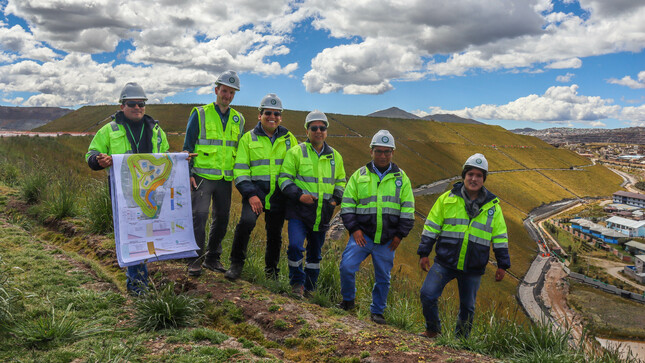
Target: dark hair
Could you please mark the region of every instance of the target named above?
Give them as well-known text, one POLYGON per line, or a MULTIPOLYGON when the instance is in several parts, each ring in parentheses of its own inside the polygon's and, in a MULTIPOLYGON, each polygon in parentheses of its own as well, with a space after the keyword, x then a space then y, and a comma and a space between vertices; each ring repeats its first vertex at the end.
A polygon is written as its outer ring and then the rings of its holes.
POLYGON ((483 179, 485 183, 487 177, 487 173, 485 170, 472 166, 465 166, 463 170, 461 175, 462 179, 465 179, 465 176, 467 172, 473 169, 477 169, 482 171, 483 173, 483 179))

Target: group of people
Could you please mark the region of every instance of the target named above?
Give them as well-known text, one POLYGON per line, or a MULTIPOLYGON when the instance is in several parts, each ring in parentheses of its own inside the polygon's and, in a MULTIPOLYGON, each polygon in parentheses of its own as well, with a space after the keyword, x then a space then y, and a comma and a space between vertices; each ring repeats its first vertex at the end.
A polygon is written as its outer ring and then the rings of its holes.
MULTIPOLYGON (((203 268, 223 273, 226 278, 234 281, 241 277, 247 254, 248 243, 258 217, 264 212, 266 235, 265 270, 267 278, 278 279, 283 223, 288 219, 288 240, 287 257, 291 289, 298 297, 308 296, 316 289, 326 232, 336 207, 340 205, 340 216, 350 236, 340 262, 341 296, 340 308, 351 311, 355 306, 355 274, 368 256, 372 257, 375 283, 372 291, 371 320, 379 324, 387 323, 384 315, 396 249, 413 228, 415 208, 410 179, 392 160, 396 148, 394 138, 388 130, 379 130, 370 142, 371 159, 347 179, 341 154, 326 142, 329 122, 325 113, 316 110, 309 113, 304 121, 307 138, 302 144, 281 124, 283 107, 280 98, 271 92, 260 101, 257 125, 244 134, 245 117, 229 106, 240 89, 240 80, 235 71, 226 71, 219 75, 215 83, 216 102, 194 108, 189 116, 183 148, 189 158, 193 224, 199 257, 188 259, 187 273, 191 276, 200 276, 203 268), (242 196, 242 211, 234 233, 228 270, 221 264, 222 244, 228 225, 233 183, 242 196), (205 231, 209 213, 212 218, 207 245, 205 231)), ((498 198, 483 186, 488 173, 488 163, 483 154, 475 154, 464 163, 461 182, 439 197, 427 217, 418 250, 420 267, 428 273, 420 292, 426 326, 425 336, 431 338, 441 332, 437 303, 446 284, 457 278, 460 300, 457 334, 468 337, 473 320, 476 294, 487 263, 492 244, 498 268, 494 278, 500 282, 510 265, 507 230, 498 198), (428 257, 435 244, 436 258, 431 268, 428 257)), ((89 146, 86 161, 94 171, 112 166, 112 154, 169 152, 168 142, 157 121, 145 114, 146 94, 137 83, 127 83, 122 91, 119 100, 121 109, 99 130, 89 146)), ((128 267, 126 274, 128 289, 138 294, 144 290, 148 279, 146 263, 128 267)))

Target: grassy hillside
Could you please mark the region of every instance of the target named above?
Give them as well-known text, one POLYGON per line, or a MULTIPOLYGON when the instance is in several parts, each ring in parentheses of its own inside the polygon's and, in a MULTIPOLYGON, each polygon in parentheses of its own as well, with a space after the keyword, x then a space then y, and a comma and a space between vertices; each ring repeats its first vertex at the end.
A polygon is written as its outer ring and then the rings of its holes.
MULTIPOLYGON (((519 277, 523 276, 536 252, 535 245, 523 228, 522 221, 531 210, 545 203, 582 196, 608 196, 620 188, 621 179, 602 166, 590 166, 590 161, 567 150, 557 149, 533 137, 517 135, 496 126, 443 123, 423 120, 393 119, 335 114, 329 113, 330 125, 328 143, 342 154, 348 176, 369 160, 369 145, 372 135, 380 129, 387 129, 394 135, 397 145, 394 161, 409 174, 414 187, 459 175, 465 159, 477 151, 483 153, 488 157, 491 172, 485 185, 501 198, 509 230, 512 264, 511 273, 519 277)), ((82 158, 90 138, 60 138, 37 146, 16 139, 3 142, 24 151, 23 161, 27 162, 34 153, 49 153, 45 150, 55 150, 52 163, 68 167, 84 177, 89 174, 96 178, 104 178, 104 173, 88 172, 82 158), (74 161, 64 160, 63 154, 72 157, 74 161)), ((403 244, 395 262, 395 270, 413 279, 416 286, 421 283, 422 275, 418 270, 416 250, 425 218, 437 195, 417 197, 417 222, 413 231, 403 244)), ((96 131, 101 125, 96 125, 119 108, 115 105, 109 106, 87 106, 41 127, 37 131, 96 131)), ((159 120, 167 132, 184 132, 190 111, 195 105, 148 105, 147 112, 159 120)), ((501 296, 513 296, 518 282, 512 279, 493 285, 493 277, 486 275, 480 294, 483 302, 501 296)), ((300 141, 304 140, 303 122, 307 112, 286 110, 283 114, 283 125, 291 130, 300 141)), ((235 106, 246 118, 246 131, 257 124, 257 107, 235 106)), ((183 135, 169 135, 172 152, 182 150, 183 135)), ((235 216, 239 215, 239 205, 231 211, 231 228, 237 222, 235 216)), ((334 248, 342 249, 346 240, 343 236, 334 248)), ((264 229, 260 219, 258 229, 264 229)), ((261 239, 252 243, 263 244, 261 239)))

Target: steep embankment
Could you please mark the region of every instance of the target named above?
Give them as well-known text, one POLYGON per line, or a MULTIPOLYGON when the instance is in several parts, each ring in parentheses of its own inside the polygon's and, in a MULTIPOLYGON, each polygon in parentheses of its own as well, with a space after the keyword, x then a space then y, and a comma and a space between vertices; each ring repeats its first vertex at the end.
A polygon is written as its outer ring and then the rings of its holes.
MULTIPOLYGON (((620 188, 621 178, 600 165, 592 166, 589 160, 567 150, 557 149, 533 137, 514 134, 498 126, 443 123, 421 120, 392 119, 328 113, 330 124, 328 143, 339 150, 343 156, 348 175, 369 160, 369 143, 373 134, 380 129, 389 129, 396 139, 397 147, 394 159, 409 175, 415 187, 459 175, 464 160, 473 153, 480 152, 488 156, 491 172, 485 185, 501 198, 509 230, 512 263, 511 276, 500 284, 493 284, 491 269, 485 274, 478 304, 502 300, 513 306, 517 281, 512 276, 521 277, 527 270, 536 252, 535 244, 529 237, 521 223, 529 211, 545 203, 568 198, 608 196, 620 188)), ((417 222, 413 231, 401 246, 395 262, 394 272, 411 277, 412 284, 420 285, 424 276, 417 266, 416 251, 424 220, 437 195, 417 196, 417 222)), ((96 131, 118 107, 113 106, 87 106, 41 127, 38 131, 96 131)), ((183 132, 191 109, 195 105, 148 105, 147 112, 160 121, 166 132, 183 132)), ((300 140, 304 140, 303 122, 307 112, 286 110, 283 115, 283 125, 293 131, 300 140)), ((250 130, 257 122, 257 107, 236 107, 247 117, 246 130, 250 130)), ((172 150, 181 150, 183 136, 170 136, 172 150)), ((342 249, 345 237, 337 242, 342 249)))

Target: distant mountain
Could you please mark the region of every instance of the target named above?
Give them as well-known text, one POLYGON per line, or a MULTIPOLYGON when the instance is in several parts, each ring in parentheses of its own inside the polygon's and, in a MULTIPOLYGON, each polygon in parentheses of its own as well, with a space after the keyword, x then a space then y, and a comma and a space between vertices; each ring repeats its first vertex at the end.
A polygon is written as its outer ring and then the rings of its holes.
POLYGON ((537 131, 536 129, 530 128, 521 128, 517 129, 509 130, 511 132, 518 134, 526 134, 528 133, 537 131))
POLYGON ((396 107, 391 107, 384 110, 377 111, 366 116, 370 117, 382 117, 391 118, 414 119, 420 119, 420 117, 396 107))
POLYGON ((419 119, 436 121, 441 122, 454 123, 477 124, 483 124, 483 123, 472 119, 464 118, 451 114, 439 114, 429 115, 422 117, 413 114, 396 107, 391 107, 384 110, 377 111, 366 116, 371 117, 383 117, 390 118, 413 119, 419 119))
POLYGON ((427 120, 450 123, 454 123, 475 124, 485 124, 474 119, 464 118, 451 114, 434 114, 432 115, 428 115, 423 117, 422 119, 427 120))
POLYGON ((43 125, 49 122, 65 115, 73 111, 70 109, 54 107, 14 107, 0 106, 0 130, 23 131, 27 131, 43 125))

